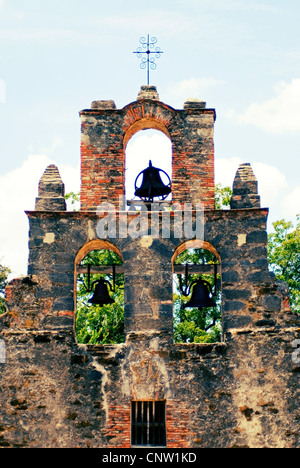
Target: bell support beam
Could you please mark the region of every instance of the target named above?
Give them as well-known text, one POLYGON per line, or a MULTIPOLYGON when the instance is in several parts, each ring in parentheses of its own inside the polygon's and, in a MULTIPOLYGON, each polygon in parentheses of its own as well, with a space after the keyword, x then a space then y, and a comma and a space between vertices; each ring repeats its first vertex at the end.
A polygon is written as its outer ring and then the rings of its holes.
POLYGON ((170 200, 165 200, 159 201, 161 200, 156 200, 153 202, 145 202, 141 200, 127 200, 127 206, 132 207, 133 207, 137 210, 140 210, 141 208, 146 206, 149 211, 164 211, 164 208, 171 208, 172 206, 172 201, 170 200), (159 210, 156 209, 159 208, 159 210))
MULTIPOLYGON (((214 264, 210 264, 206 265, 189 265, 188 272, 190 274, 214 274, 214 270, 215 266, 214 264)), ((93 274, 112 274, 111 266, 107 266, 91 266, 90 273, 93 274)), ((173 272, 177 274, 185 274, 185 265, 174 265, 173 272)), ((77 274, 88 274, 88 266, 77 266, 77 274)), ((124 267, 121 265, 116 265, 115 270, 116 274, 120 274, 124 273, 124 267)), ((220 266, 218 263, 217 268, 217 274, 220 274, 220 266)))
MULTIPOLYGON (((91 266, 90 270, 90 274, 112 274, 112 265, 107 265, 103 266, 91 266)), ((77 269, 77 274, 88 274, 88 267, 86 266, 78 266, 77 269)), ((122 265, 116 265, 115 268, 115 272, 116 274, 120 274, 124 273, 124 269, 122 265)))
MULTIPOLYGON (((188 274, 214 274, 215 270, 215 265, 213 264, 207 264, 205 265, 188 265, 188 274)), ((183 264, 177 264, 179 265, 174 265, 173 270, 174 273, 179 274, 185 274, 186 272, 185 265, 183 264)), ((221 273, 220 265, 218 263, 217 266, 217 274, 221 273)))

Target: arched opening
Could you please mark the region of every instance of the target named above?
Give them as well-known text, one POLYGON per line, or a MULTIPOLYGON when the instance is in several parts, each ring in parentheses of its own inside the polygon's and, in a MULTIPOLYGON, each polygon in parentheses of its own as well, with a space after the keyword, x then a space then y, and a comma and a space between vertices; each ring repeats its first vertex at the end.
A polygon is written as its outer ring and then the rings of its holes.
POLYGON ((220 258, 218 254, 212 246, 205 242, 199 245, 195 242, 191 241, 184 244, 178 248, 173 257, 173 306, 174 328, 174 339, 175 343, 209 343, 220 342, 222 338, 221 284, 221 275, 220 258))
MULTIPOLYGON (((135 194, 135 181, 138 175, 149 166, 149 161, 151 161, 153 166, 166 172, 171 180, 172 176, 172 144, 166 133, 161 130, 147 128, 145 129, 139 130, 131 136, 130 140, 127 139, 125 165, 125 196, 126 200, 134 200, 138 201, 140 199, 135 194)), ((170 182, 164 173, 160 172, 162 183, 166 185, 170 182)), ((171 200, 171 194, 167 196, 167 200, 171 200)))
POLYGON ((112 248, 108 242, 102 241, 93 241, 90 245, 81 249, 77 256, 76 261, 75 281, 76 311, 75 331, 77 342, 81 344, 116 344, 124 342, 124 278, 122 264, 122 259, 116 248, 112 248))

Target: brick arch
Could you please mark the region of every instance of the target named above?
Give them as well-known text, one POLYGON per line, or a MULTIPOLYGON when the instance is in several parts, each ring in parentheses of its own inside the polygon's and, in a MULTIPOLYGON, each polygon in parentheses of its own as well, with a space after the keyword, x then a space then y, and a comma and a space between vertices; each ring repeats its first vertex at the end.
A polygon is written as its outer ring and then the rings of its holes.
POLYGON ((176 111, 171 107, 158 101, 148 101, 140 100, 142 101, 137 101, 130 104, 123 109, 124 114, 123 117, 124 145, 124 149, 125 149, 131 137, 137 132, 141 130, 148 129, 158 130, 164 133, 169 138, 172 140, 172 133, 175 122, 174 120, 176 116, 176 111))
POLYGON ((166 126, 161 122, 160 121, 153 118, 142 118, 142 119, 135 122, 129 127, 125 134, 124 139, 124 150, 125 150, 130 139, 139 131, 148 129, 162 131, 160 132, 164 133, 170 140, 171 138, 170 134, 166 126))
POLYGON ((172 201, 195 203, 203 203, 207 209, 214 209, 214 149, 213 138, 215 115, 215 110, 201 107, 195 108, 174 109, 162 102, 151 99, 139 99, 121 109, 110 108, 106 109, 99 108, 81 111, 81 208, 85 211, 95 211, 100 203, 108 201, 118 207, 120 198, 125 195, 125 153, 128 142, 135 133, 143 129, 152 129, 162 131, 172 142, 172 201))
POLYGON ((196 240, 192 240, 186 241, 177 247, 172 257, 172 262, 173 266, 177 257, 184 251, 190 249, 203 248, 201 249, 207 250, 214 254, 217 259, 218 259, 219 263, 221 263, 221 259, 220 255, 212 244, 209 243, 209 242, 198 239, 194 239, 196 240))
POLYGON ((95 239, 90 241, 83 245, 77 253, 76 257, 75 258, 75 275, 76 273, 76 268, 85 257, 88 253, 94 250, 110 250, 117 254, 123 262, 123 258, 121 253, 117 247, 113 244, 107 241, 99 239, 95 239))

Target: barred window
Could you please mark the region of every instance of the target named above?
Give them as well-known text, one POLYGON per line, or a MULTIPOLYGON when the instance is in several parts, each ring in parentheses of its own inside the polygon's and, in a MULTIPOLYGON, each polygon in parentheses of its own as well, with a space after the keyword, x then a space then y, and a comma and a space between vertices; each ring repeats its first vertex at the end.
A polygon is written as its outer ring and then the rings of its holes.
POLYGON ((132 401, 131 414, 131 442, 133 446, 166 446, 166 418, 165 401, 132 401))

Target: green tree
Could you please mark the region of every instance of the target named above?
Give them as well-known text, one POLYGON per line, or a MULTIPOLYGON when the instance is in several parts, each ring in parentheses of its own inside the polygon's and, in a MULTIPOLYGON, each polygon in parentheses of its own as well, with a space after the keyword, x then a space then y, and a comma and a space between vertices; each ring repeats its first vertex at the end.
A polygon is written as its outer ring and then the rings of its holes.
MULTIPOLYGON (((117 274, 115 281, 115 291, 109 294, 114 299, 115 303, 102 306, 91 304, 87 301, 92 297, 94 291, 87 292, 87 274, 79 274, 77 284, 77 303, 76 326, 76 334, 78 343, 91 344, 114 344, 124 342, 124 281, 123 274, 117 274)), ((109 265, 122 263, 118 255, 109 250, 96 250, 89 253, 82 261, 81 266, 109 265)), ((112 282, 111 275, 103 274, 91 274, 91 284, 101 277, 108 281, 112 282)))
POLYGON ((8 277, 8 276, 11 272, 11 270, 7 267, 6 267, 1 264, 0 265, 0 316, 4 314, 6 311, 5 289, 7 283, 8 277))
POLYGON ((220 183, 215 185, 215 208, 218 209, 225 209, 229 207, 230 205, 230 201, 232 194, 232 190, 229 186, 223 187, 220 183))
POLYGON ((79 210, 80 202, 80 192, 77 193, 73 192, 69 192, 65 194, 65 200, 71 205, 72 211, 77 211, 79 210))
POLYGON ((275 274, 277 279, 285 281, 289 285, 291 303, 291 307, 294 312, 300 313, 300 218, 298 214, 297 219, 297 223, 295 227, 292 222, 283 219, 273 223, 274 231, 273 233, 269 234, 268 247, 268 256, 270 268, 275 274))

